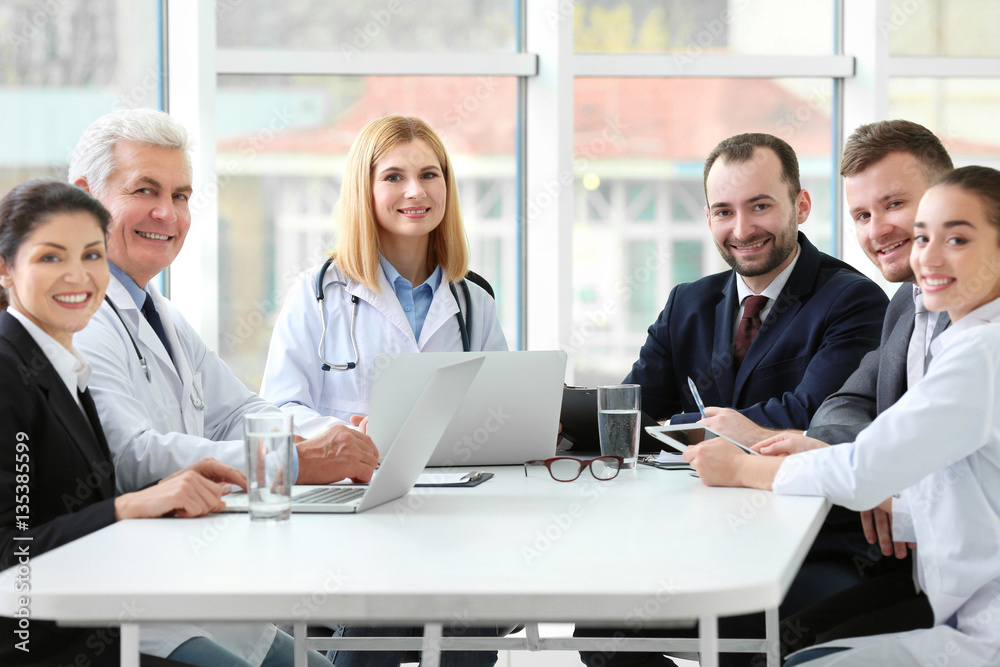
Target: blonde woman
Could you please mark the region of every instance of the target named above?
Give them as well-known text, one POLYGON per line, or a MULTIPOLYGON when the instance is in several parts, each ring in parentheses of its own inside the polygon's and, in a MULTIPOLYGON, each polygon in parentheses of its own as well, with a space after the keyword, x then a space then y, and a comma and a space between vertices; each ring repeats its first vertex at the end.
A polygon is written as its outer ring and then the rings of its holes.
MULTIPOLYGON (((287 296, 273 332, 260 395, 294 415, 296 425, 307 437, 349 420, 357 424, 367 415, 376 354, 384 352, 466 351, 507 350, 493 297, 466 277, 468 273, 468 250, 452 164, 441 140, 424 121, 411 117, 389 116, 371 122, 360 133, 349 151, 341 195, 338 244, 327 262, 302 274, 287 296)), ((402 651, 358 652, 341 650, 334 656, 338 667, 395 667, 405 658, 402 651)), ((496 662, 496 651, 444 651, 440 662, 449 667, 488 667, 496 662)), ((341 629, 345 637, 419 635, 419 628, 381 628, 350 626, 341 629)), ((474 628, 445 629, 445 635, 496 636, 496 627, 474 628)))
POLYGON ((286 297, 273 332, 260 395, 294 415, 296 425, 307 438, 354 416, 367 416, 375 355, 385 352, 466 351, 507 350, 493 298, 477 284, 467 279, 469 256, 452 163, 438 135, 420 119, 390 115, 371 122, 361 132, 349 150, 339 209, 339 238, 329 262, 302 273, 286 297))

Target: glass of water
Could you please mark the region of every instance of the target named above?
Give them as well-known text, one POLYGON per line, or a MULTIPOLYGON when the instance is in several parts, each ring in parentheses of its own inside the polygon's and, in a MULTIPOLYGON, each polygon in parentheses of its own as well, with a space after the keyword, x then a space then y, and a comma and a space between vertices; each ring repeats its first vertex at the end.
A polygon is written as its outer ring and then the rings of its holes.
POLYGON ((290 517, 293 464, 293 420, 291 415, 278 412, 267 412, 244 415, 244 434, 250 520, 285 520, 290 517))
POLYGON ((640 417, 640 398, 641 392, 639 384, 598 386, 598 414, 601 454, 607 456, 622 456, 624 469, 634 469, 636 465, 639 441, 640 417))

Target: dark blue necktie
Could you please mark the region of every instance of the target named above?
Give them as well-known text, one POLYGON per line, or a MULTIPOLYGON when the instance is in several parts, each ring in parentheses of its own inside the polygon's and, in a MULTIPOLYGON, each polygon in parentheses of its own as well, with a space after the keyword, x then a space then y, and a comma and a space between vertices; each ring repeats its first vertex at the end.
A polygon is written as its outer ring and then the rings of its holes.
POLYGON ((147 321, 159 338, 171 359, 173 361, 172 351, 169 343, 160 317, 156 310, 151 295, 147 293, 141 310, 147 321))

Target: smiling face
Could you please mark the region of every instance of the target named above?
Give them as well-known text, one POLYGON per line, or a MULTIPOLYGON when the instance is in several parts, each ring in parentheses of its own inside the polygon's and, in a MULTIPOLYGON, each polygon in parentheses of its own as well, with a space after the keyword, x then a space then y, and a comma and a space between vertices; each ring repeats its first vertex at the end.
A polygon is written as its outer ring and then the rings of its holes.
POLYGON ((914 226, 913 247, 911 254, 912 269, 923 292, 923 301, 928 310, 947 311, 953 323, 986 303, 1000 297, 1000 231, 987 219, 987 213, 979 197, 955 185, 939 185, 929 189, 920 202, 914 226))
POLYGON ((807 219, 811 205, 809 195, 804 189, 792 200, 788 184, 783 180, 780 160, 772 150, 758 147, 747 162, 729 163, 720 158, 712 166, 706 179, 707 206, 705 210, 713 238, 721 255, 755 292, 759 293, 793 260, 796 248, 798 225, 807 219))
MULTIPOLYGON (((115 168, 101 192, 91 192, 110 212, 112 221, 108 231, 108 257, 142 287, 172 262, 180 251, 191 223, 189 201, 192 189, 189 166, 183 151, 122 141, 114 147, 115 168)), ((86 181, 82 179, 76 183, 88 190, 86 181)))
POLYGON ((65 347, 70 348, 73 334, 85 327, 102 302, 109 279, 104 236, 97 220, 89 212, 54 213, 35 228, 22 242, 12 262, 7 264, 0 260, 0 282, 7 289, 10 304, 65 347))
POLYGON ((920 199, 930 184, 926 169, 913 154, 902 152, 893 152, 861 172, 845 179, 845 192, 851 217, 854 222, 859 244, 870 259, 889 282, 907 282, 915 280, 910 265, 914 219, 920 199))
POLYGON ((434 152, 427 142, 418 139, 411 142, 401 144, 386 153, 375 165, 372 171, 372 192, 374 213, 382 243, 396 244, 407 239, 421 239, 425 244, 429 234, 441 223, 445 210, 447 190, 442 168, 434 152))

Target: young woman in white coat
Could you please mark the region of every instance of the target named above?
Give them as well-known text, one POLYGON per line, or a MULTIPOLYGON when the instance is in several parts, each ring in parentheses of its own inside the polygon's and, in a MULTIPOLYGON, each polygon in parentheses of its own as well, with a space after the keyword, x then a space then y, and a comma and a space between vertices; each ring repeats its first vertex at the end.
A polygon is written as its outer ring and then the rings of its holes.
MULTIPOLYGON (((425 122, 413 117, 389 116, 370 122, 357 136, 348 154, 339 208, 339 237, 330 261, 301 274, 286 297, 273 332, 260 395, 294 415, 295 423, 305 437, 324 431, 333 424, 367 417, 375 356, 384 352, 465 351, 507 350, 493 298, 478 285, 464 279, 469 269, 469 252, 460 210, 453 166, 441 140, 425 122)), ((403 652, 340 652, 336 656, 337 667, 399 665, 403 652)), ((496 652, 442 652, 443 665, 493 665, 496 652)), ((400 636, 420 632, 412 628, 363 628, 345 627, 344 636, 400 636)), ((461 628, 463 634, 495 635, 496 628, 461 628)))
MULTIPOLYGON (((892 513, 894 540, 914 543, 919 581, 934 611, 933 628, 833 641, 792 655, 787 664, 816 666, 913 665, 986 666, 1000 663, 1000 469, 1000 172, 984 167, 963 167, 944 176, 921 198, 915 222, 911 262, 927 310, 947 311, 953 324, 930 344, 931 359, 925 373, 891 409, 885 411, 851 443, 829 446, 804 436, 778 435, 754 446, 767 456, 749 457, 730 445, 710 443, 689 449, 684 455, 708 486, 753 486, 788 495, 818 495, 857 511, 879 506, 892 513)), ((857 609, 859 615, 878 610, 857 609)))
POLYGON ((479 286, 464 278, 469 269, 469 255, 452 164, 441 140, 427 124, 416 118, 389 116, 370 122, 357 137, 348 154, 339 208, 339 236, 330 263, 302 272, 288 293, 273 331, 260 396, 294 414, 296 425, 306 437, 358 415, 367 416, 375 356, 382 352, 471 351, 507 350, 493 298, 479 286), (463 346, 463 328, 468 328, 468 347, 463 346))

